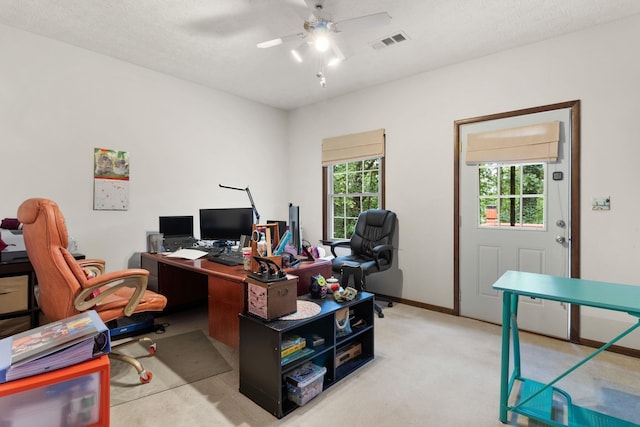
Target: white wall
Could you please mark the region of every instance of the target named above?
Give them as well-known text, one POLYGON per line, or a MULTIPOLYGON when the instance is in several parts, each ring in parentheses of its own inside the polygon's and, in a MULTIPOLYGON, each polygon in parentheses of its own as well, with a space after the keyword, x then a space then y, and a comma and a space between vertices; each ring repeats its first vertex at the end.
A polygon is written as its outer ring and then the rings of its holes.
MULTIPOLYGON (((398 213, 400 225, 398 266, 403 275, 370 279, 371 289, 438 306, 453 308, 453 121, 460 119, 578 99, 582 100, 582 278, 640 284, 637 270, 640 200, 637 195, 639 143, 632 133, 640 110, 637 100, 640 60, 635 53, 640 35, 640 16, 404 79, 286 113, 112 59, 0 25, 0 136, 3 185, 0 194, 0 217, 13 217, 17 206, 27 197, 44 196, 58 201, 66 215, 69 228, 84 253, 105 258, 112 269, 124 267, 135 253, 145 249, 145 231, 157 229, 158 215, 195 214, 200 207, 248 206, 245 193, 219 189, 218 183, 250 187, 262 218, 285 218, 288 201, 300 205, 305 238, 315 244, 322 236, 321 139, 327 137, 385 127, 387 135, 387 207, 398 213), (92 155, 94 146, 130 151, 131 158, 131 208, 125 212, 92 211, 92 155), (612 211, 591 212, 591 196, 611 195, 612 211), (288 168, 267 169, 287 158, 288 168)), ((585 323, 592 321, 593 338, 598 339, 599 314, 587 312, 585 323)))
POLYGON ((453 308, 453 124, 455 120, 579 99, 582 107, 582 177, 581 181, 582 251, 582 278, 640 284, 640 274, 636 266, 640 260, 638 215, 640 204, 637 187, 640 175, 636 159, 640 153, 640 144, 634 134, 640 111, 638 97, 640 58, 635 53, 640 35, 640 15, 625 20, 411 77, 293 111, 290 118, 289 135, 294 156, 299 159, 297 173, 309 176, 317 189, 311 192, 297 186, 291 197, 301 201, 305 235, 320 239, 322 218, 320 147, 322 138, 380 128, 386 128, 387 166, 386 207, 397 212, 400 224, 398 260, 403 279, 401 284, 372 275, 369 288, 407 299, 449 308, 453 308), (592 196, 611 196, 612 209, 608 212, 593 212, 590 205, 592 196))
POLYGON ((280 164, 286 153, 286 112, 258 104, 84 50, 0 25, 0 119, 1 163, 0 218, 15 217, 17 208, 22 201, 31 197, 46 197, 57 201, 65 215, 69 232, 78 242, 80 251, 88 256, 106 259, 109 271, 137 263, 135 253, 146 250, 145 231, 158 230, 158 215, 194 215, 198 230, 198 208, 251 206, 246 193, 218 188, 219 183, 240 187, 249 186, 260 214, 263 219, 287 219, 287 195, 276 190, 285 187, 285 172, 278 168, 270 169, 268 165, 280 164), (95 147, 129 151, 131 167, 130 190, 130 208, 126 211, 93 211, 93 151, 95 147))

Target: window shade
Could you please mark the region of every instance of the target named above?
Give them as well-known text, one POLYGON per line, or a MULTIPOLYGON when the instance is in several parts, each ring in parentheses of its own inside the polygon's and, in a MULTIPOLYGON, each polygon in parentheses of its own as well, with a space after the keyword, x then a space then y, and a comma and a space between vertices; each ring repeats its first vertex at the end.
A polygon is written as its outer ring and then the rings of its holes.
POLYGON ((322 165, 325 166, 336 163, 375 157, 384 157, 385 151, 385 138, 384 129, 380 129, 371 131, 334 137, 323 139, 322 148, 322 165))
POLYGON ((552 162, 557 161, 560 121, 551 122, 525 126, 515 128, 469 134, 466 155, 466 164, 501 162, 504 163, 545 162, 552 162))

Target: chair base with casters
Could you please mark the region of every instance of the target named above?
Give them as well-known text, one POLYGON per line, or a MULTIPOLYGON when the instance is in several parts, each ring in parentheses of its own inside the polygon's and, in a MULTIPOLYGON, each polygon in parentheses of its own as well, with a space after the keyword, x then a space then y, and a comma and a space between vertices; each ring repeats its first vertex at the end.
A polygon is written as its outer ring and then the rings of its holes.
MULTIPOLYGON (((360 264, 352 263, 345 263, 340 266, 340 282, 343 289, 349 286, 351 277, 353 280, 353 287, 359 292, 366 290, 366 276, 360 264)), ((387 307, 393 307, 393 301, 384 298, 375 296, 374 308, 379 318, 383 318, 384 316, 381 305, 376 302, 381 301, 387 302, 387 307)))
MULTIPOLYGON (((163 327, 154 323, 154 317, 151 313, 146 312, 142 313, 136 313, 131 316, 112 320, 106 323, 107 327, 109 328, 112 340, 120 340, 151 332, 156 328, 164 329, 163 327)), ((133 344, 138 343, 143 344, 148 347, 149 355, 154 356, 157 350, 157 345, 154 340, 148 337, 140 337, 114 345, 109 356, 113 359, 118 360, 129 364, 135 368, 139 376, 140 382, 144 384, 150 382, 153 376, 151 372, 145 369, 140 362, 134 357, 118 352, 118 349, 133 344)))
POLYGON ((139 376, 140 382, 144 384, 149 383, 153 377, 152 372, 146 370, 136 358, 119 352, 118 349, 136 343, 144 343, 149 345, 149 355, 155 355, 157 348, 155 341, 148 337, 143 337, 122 343, 113 346, 109 355, 110 358, 127 363, 135 368, 139 376))

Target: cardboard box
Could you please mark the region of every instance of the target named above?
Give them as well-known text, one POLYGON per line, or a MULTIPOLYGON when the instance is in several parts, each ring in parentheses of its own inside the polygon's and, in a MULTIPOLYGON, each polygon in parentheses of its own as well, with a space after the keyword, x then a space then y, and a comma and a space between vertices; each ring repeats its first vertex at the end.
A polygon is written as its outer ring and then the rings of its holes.
POLYGON ((26 315, 28 316, 23 316, 0 320, 0 339, 31 329, 30 322, 30 316, 26 315))
POLYGON ((17 311, 26 310, 28 307, 28 276, 16 276, 14 277, 8 277, 0 278, 0 313, 9 313, 17 311))
POLYGON ((247 276, 247 306, 248 312, 261 318, 268 321, 293 313, 297 311, 297 276, 287 275, 287 279, 274 282, 262 282, 247 276))
POLYGON ((362 354, 361 342, 354 342, 338 350, 336 354, 335 363, 336 368, 349 361, 356 358, 362 354))

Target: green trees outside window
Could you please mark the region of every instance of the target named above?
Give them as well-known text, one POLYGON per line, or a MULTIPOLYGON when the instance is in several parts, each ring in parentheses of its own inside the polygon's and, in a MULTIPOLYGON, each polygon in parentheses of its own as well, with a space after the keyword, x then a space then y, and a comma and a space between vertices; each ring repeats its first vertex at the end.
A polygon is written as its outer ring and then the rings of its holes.
POLYGON ((545 191, 545 163, 537 164, 513 165, 499 164, 483 164, 478 166, 479 204, 479 225, 485 227, 528 227, 539 228, 544 227, 545 191))
POLYGON ((330 214, 333 226, 329 238, 338 239, 349 239, 353 233, 358 216, 362 212, 369 209, 379 209, 381 200, 380 177, 381 170, 380 165, 380 157, 337 164, 329 166, 329 174, 331 194, 329 194, 330 206, 330 214))

